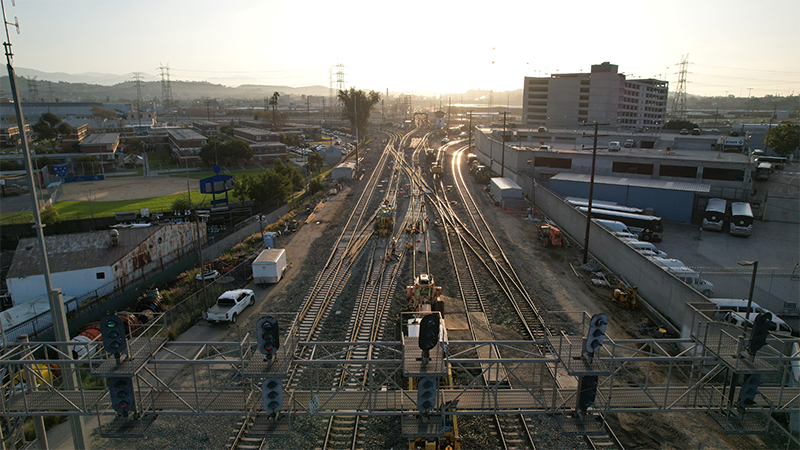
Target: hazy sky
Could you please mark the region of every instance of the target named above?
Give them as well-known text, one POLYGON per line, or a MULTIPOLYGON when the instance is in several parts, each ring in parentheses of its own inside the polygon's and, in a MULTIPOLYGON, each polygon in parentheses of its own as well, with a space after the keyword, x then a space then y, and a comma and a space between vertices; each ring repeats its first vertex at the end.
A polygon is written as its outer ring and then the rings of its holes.
POLYGON ((362 89, 459 93, 472 88, 500 91, 523 88, 523 77, 554 73, 589 71, 591 65, 608 61, 619 66, 619 71, 638 78, 666 77, 673 92, 677 87, 679 61, 687 53, 690 61, 687 90, 690 94, 752 96, 800 94, 800 0, 785 0, 597 1, 395 1, 153 0, 15 0, 3 0, 9 22, 18 16, 22 34, 11 31, 15 66, 50 72, 146 73, 146 80, 156 80, 160 64, 169 64, 171 80, 206 80, 231 86, 249 83, 296 86, 329 85, 331 70, 343 63, 346 85, 362 89))

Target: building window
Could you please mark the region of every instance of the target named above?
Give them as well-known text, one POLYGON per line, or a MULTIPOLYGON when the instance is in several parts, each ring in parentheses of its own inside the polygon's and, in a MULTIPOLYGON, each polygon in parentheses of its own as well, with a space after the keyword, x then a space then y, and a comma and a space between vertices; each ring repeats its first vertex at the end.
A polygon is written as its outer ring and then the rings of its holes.
POLYGON ((534 167, 546 167, 566 169, 571 169, 572 159, 557 158, 541 157, 535 157, 534 162, 534 167))
POLYGON ((105 279, 105 273, 103 272, 97 272, 96 275, 96 279, 105 279))
POLYGON ((630 163, 622 162, 614 162, 612 166, 612 172, 621 173, 634 174, 653 175, 653 164, 630 163))
POLYGON ((707 167, 703 169, 703 179, 711 180, 730 181, 744 181, 744 170, 731 169, 711 168, 707 167))

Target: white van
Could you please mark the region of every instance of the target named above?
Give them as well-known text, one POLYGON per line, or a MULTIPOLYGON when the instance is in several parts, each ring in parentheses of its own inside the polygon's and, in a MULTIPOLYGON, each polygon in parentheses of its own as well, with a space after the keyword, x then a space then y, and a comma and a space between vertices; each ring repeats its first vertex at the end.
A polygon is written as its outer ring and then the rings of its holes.
MULTIPOLYGON (((708 299, 717 306, 715 306, 716 311, 713 317, 718 320, 722 320, 728 312, 734 312, 743 314, 747 313, 747 306, 748 300, 744 299, 712 298, 708 299)), ((755 302, 751 303, 752 312, 759 314, 767 311, 755 302)))
POLYGON ((638 235, 630 233, 624 232, 614 232, 613 234, 620 239, 625 240, 637 240, 638 242, 638 235))
POLYGON ((631 232, 623 222, 610 220, 599 219, 595 219, 600 225, 614 233, 622 233, 637 234, 632 232, 631 232))
POLYGON ((651 252, 653 254, 657 257, 662 258, 666 258, 668 257, 666 253, 660 250, 651 243, 637 240, 626 240, 627 244, 635 249, 640 252, 645 251, 651 252))
POLYGON ((680 261, 676 259, 658 258, 651 258, 652 261, 663 269, 669 272, 685 283, 689 285, 696 290, 700 292, 707 297, 713 295, 713 284, 703 279, 701 279, 699 274, 687 267, 680 261))
POLYGON ((619 151, 621 147, 620 142, 618 141, 610 141, 608 145, 608 151, 619 151))
MULTIPOLYGON (((746 323, 749 330, 753 328, 753 322, 759 313, 753 313, 749 314, 734 312, 729 312, 723 317, 722 321, 735 325, 739 327, 744 327, 746 323)), ((774 334, 788 337, 792 337, 792 329, 781 319, 773 313, 772 314, 770 330, 774 334)))
POLYGON ((702 224, 702 229, 716 231, 721 231, 723 227, 726 212, 727 202, 726 200, 718 198, 710 198, 705 209, 702 224))

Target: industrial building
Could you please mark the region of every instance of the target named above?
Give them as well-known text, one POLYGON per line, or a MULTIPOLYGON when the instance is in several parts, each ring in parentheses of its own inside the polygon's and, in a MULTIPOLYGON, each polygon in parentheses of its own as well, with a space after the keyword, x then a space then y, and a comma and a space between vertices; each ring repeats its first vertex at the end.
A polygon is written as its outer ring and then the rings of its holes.
MULTIPOLYGON (((708 196, 734 200, 749 201, 752 194, 753 185, 752 174, 754 164, 748 154, 734 152, 723 152, 719 144, 720 136, 681 136, 669 133, 651 134, 610 133, 598 142, 598 149, 595 160, 595 176, 616 177, 622 179, 703 184, 708 186, 708 196), (611 139, 625 142, 627 138, 634 140, 634 146, 617 151, 608 151, 607 144, 611 139)), ((558 132, 534 132, 519 129, 511 142, 502 143, 501 130, 477 129, 475 133, 476 153, 480 162, 488 166, 496 173, 501 173, 501 164, 505 165, 505 175, 524 187, 535 179, 537 183, 549 184, 552 177, 561 173, 590 174, 592 165, 592 135, 578 131, 563 130, 558 132)))
MULTIPOLYGON (((710 185, 701 183, 669 181, 626 177, 600 176, 595 176, 593 192, 593 199, 598 200, 616 202, 617 204, 647 210, 652 210, 653 214, 666 220, 687 223, 691 221, 693 211, 698 201, 700 196, 707 197, 710 189, 710 185)), ((590 175, 574 173, 559 173, 551 178, 549 184, 552 191, 563 197, 570 197, 589 198, 590 175)), ((595 204, 594 208, 602 208, 602 205, 595 204)))
MULTIPOLYGON (((57 235, 45 237, 53 288, 60 288, 65 295, 80 297, 90 293, 97 296, 112 292, 171 262, 196 249, 198 231, 202 241, 206 238, 206 226, 200 227, 192 223, 182 223, 57 235)), ((6 279, 8 289, 14 306, 47 294, 41 264, 41 253, 37 238, 22 238, 19 243, 6 279)))
POLYGON ((618 72, 618 66, 607 62, 600 64, 592 65, 590 73, 552 74, 548 77, 525 77, 523 93, 523 125, 530 127, 568 128, 594 122, 608 124, 609 127, 631 130, 659 130, 664 126, 667 104, 668 81, 653 79, 627 79, 626 75, 618 72))

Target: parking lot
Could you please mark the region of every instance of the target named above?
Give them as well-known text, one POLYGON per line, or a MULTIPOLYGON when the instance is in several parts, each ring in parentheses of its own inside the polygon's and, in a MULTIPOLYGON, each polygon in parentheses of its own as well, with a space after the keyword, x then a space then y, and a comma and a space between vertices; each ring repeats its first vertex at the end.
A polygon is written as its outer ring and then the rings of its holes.
MULTIPOLYGON (((796 303, 800 301, 800 252, 800 224, 790 223, 754 221, 753 235, 747 238, 728 235, 727 230, 722 232, 701 231, 699 226, 686 224, 664 223, 664 240, 656 245, 671 258, 679 259, 699 273, 701 277, 714 284, 714 298, 748 298, 753 266, 739 266, 739 261, 758 261, 759 265, 753 299, 757 304, 781 315, 785 308, 784 302, 796 303)), ((797 330, 799 325, 797 317, 787 316, 787 322, 797 330)))

